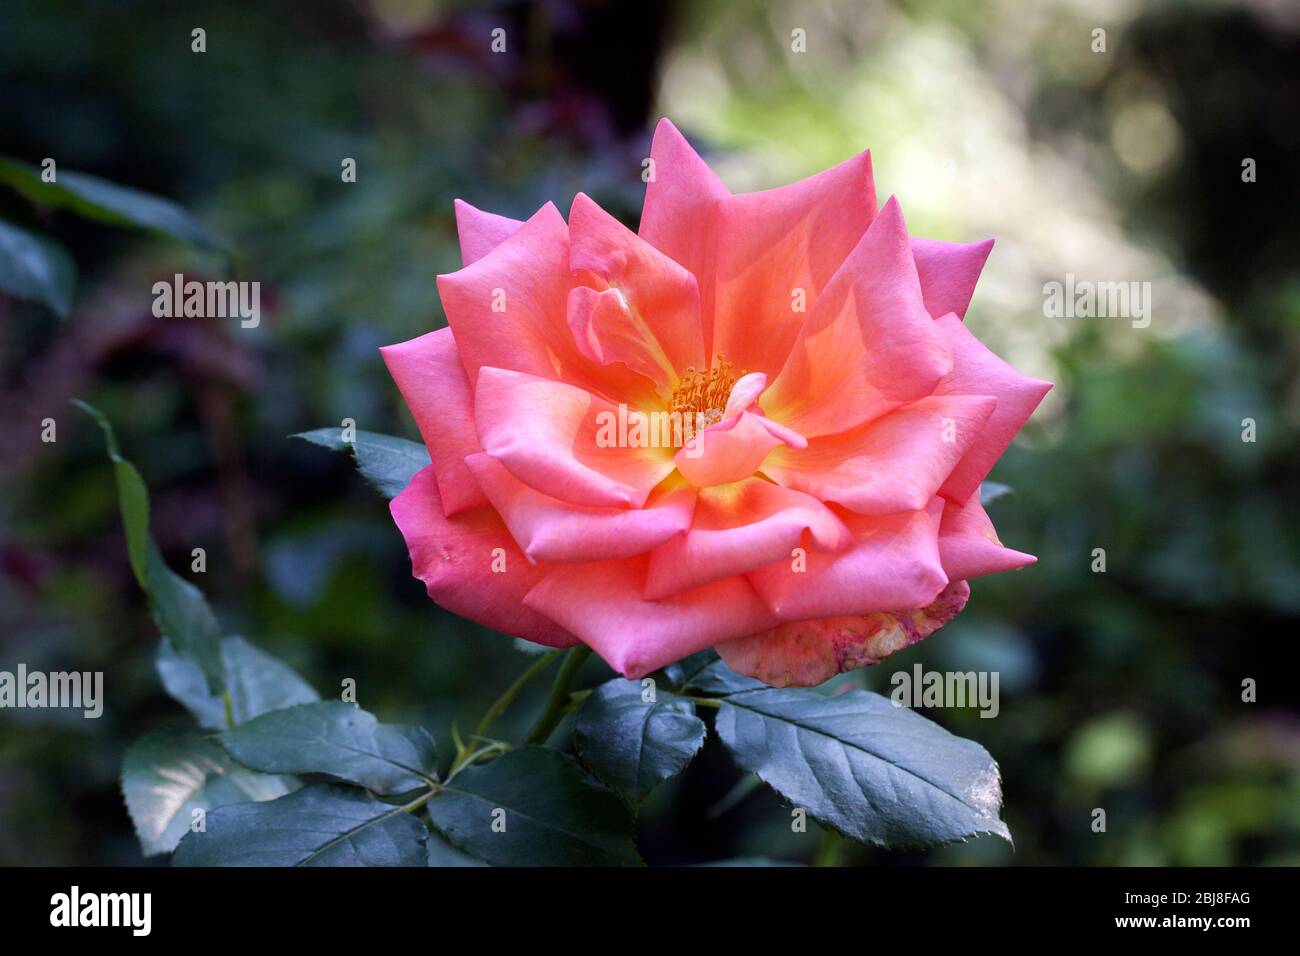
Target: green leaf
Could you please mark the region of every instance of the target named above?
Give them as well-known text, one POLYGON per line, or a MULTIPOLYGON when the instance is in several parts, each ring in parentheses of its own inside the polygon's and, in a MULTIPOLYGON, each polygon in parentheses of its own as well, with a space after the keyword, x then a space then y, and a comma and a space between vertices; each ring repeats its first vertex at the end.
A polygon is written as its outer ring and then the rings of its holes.
POLYGON ((156 231, 209 250, 224 251, 224 245, 209 229, 179 206, 165 199, 86 174, 63 170, 58 170, 56 183, 42 182, 39 169, 9 158, 0 158, 0 181, 14 188, 36 204, 48 208, 65 208, 85 218, 113 225, 134 227, 156 231))
POLYGON ((129 559, 138 584, 147 591, 148 587, 149 533, 149 499, 146 486, 134 465, 122 456, 111 424, 99 410, 87 403, 74 399, 72 403, 92 417, 103 431, 108 456, 113 465, 129 559))
POLYGON ((482 867, 486 864, 457 850, 435 833, 429 833, 427 840, 427 866, 438 868, 482 867))
POLYGON ((426 806, 433 825, 453 845, 472 856, 493 865, 640 865, 633 841, 631 820, 620 799, 585 772, 574 758, 550 748, 531 746, 513 750, 490 762, 464 768, 426 806))
POLYGON ((517 637, 512 640, 514 649, 524 654, 531 656, 539 656, 553 652, 555 648, 550 646, 527 640, 527 639, 517 637))
POLYGON ((577 715, 574 727, 576 749, 581 759, 596 776, 615 791, 634 809, 655 786, 681 772, 703 745, 706 733, 705 723, 697 717, 691 702, 674 696, 666 691, 658 691, 653 702, 644 701, 641 683, 616 678, 595 689, 587 698, 577 715))
POLYGON ((223 807, 207 814, 206 832, 190 832, 181 840, 173 858, 174 866, 309 866, 424 867, 427 859, 425 826, 403 808, 382 802, 362 790, 340 785, 316 784, 272 801, 223 807))
POLYGON ((434 772, 436 757, 433 739, 419 728, 380 724, 372 714, 343 701, 321 701, 270 711, 217 736, 221 743, 236 760, 251 768, 271 773, 322 773, 357 784, 379 794, 401 793, 425 785, 434 772))
POLYGON ((691 655, 665 667, 664 674, 673 687, 680 689, 693 677, 709 665, 720 659, 716 651, 709 649, 691 655))
POLYGON ((351 450, 360 472, 381 494, 390 499, 396 497, 418 472, 430 464, 430 456, 424 445, 402 438, 360 430, 356 431, 354 443, 342 440, 342 428, 322 428, 289 436, 302 439, 334 451, 351 450))
POLYGON ((295 778, 260 774, 236 765, 212 740, 192 729, 169 729, 150 734, 131 745, 124 758, 120 785, 145 856, 171 852, 191 827, 195 809, 209 810, 237 803, 272 800, 291 792, 299 785, 295 778))
MULTIPOLYGON (((288 665, 237 636, 220 640, 223 681, 230 693, 230 711, 236 726, 269 711, 320 700, 318 693, 288 665)), ((206 678, 198 666, 175 651, 167 640, 159 643, 155 665, 164 687, 169 695, 186 707, 204 728, 216 730, 228 729, 225 699, 209 692, 206 678)))
POLYGON ((76 271, 72 260, 60 246, 47 239, 0 220, 0 289, 18 298, 43 303, 63 319, 68 315, 72 306, 76 271))
POLYGON ((983 481, 979 487, 979 495, 981 506, 986 506, 999 498, 1014 492, 1013 488, 1007 485, 995 482, 983 481))
POLYGON ((148 544, 147 587, 153 617, 161 633, 179 653, 195 661, 207 677, 213 690, 224 689, 224 678, 220 656, 219 625, 202 592, 194 585, 167 567, 151 539, 148 544))
POLYGON ((151 611, 159 629, 179 654, 193 661, 203 672, 213 693, 218 693, 224 689, 219 643, 219 626, 201 591, 167 567, 149 534, 149 499, 147 489, 138 471, 121 455, 112 426, 100 411, 87 403, 74 399, 73 404, 95 419, 103 431, 109 460, 113 463, 129 559, 138 583, 149 599, 151 611))
POLYGON ((931 846, 990 832, 1010 841, 1010 832, 998 816, 1001 803, 1000 773, 995 762, 979 744, 955 736, 911 710, 898 707, 880 695, 858 690, 829 697, 808 689, 767 689, 741 692, 724 698, 715 722, 716 731, 741 767, 758 775, 794 805, 803 808, 818 821, 864 843, 887 847, 931 846))
POLYGON ((747 690, 763 688, 767 686, 760 681, 734 673, 712 650, 690 657, 666 669, 666 674, 679 691, 693 690, 713 695, 725 695, 747 690))

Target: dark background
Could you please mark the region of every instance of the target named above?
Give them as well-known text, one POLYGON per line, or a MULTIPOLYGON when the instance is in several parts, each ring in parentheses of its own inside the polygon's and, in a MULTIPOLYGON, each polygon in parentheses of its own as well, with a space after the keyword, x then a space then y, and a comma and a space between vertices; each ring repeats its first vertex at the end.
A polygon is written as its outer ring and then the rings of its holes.
MULTIPOLYGON (((984 745, 1000 762, 1015 850, 992 838, 926 852, 849 851, 848 862, 879 864, 1300 864, 1300 742, 1293 665, 1300 597, 1297 176, 1300 147, 1300 16, 1279 3, 1130 4, 1022 3, 553 3, 469 5, 437 1, 192 3, 8 1, 0 12, 0 154, 89 173, 177 200, 231 241, 238 275, 262 282, 263 324, 152 318, 150 285, 161 276, 222 277, 226 262, 169 239, 89 223, 0 192, 0 216, 37 226, 71 251, 80 271, 76 309, 63 322, 41 307, 0 296, 0 668, 104 670, 107 710, 97 722, 53 711, 0 712, 0 864, 141 863, 115 780, 126 743, 180 714, 151 672, 156 635, 129 570, 101 435, 67 403, 80 396, 104 408, 153 492, 155 537, 176 568, 200 545, 209 553, 203 585, 227 628, 290 660, 326 694, 354 677, 362 704, 388 721, 467 726, 528 661, 509 641, 443 612, 426 600, 384 504, 343 459, 285 436, 350 417, 371 431, 416 434, 375 349, 444 324, 433 277, 458 266, 452 197, 518 217, 582 190, 635 226, 652 123, 669 114, 735 190, 777 186, 872 147, 880 199, 897 192, 914 233, 952 240, 999 239, 968 320, 996 351, 1057 387, 991 477, 1016 489, 989 507, 1004 542, 1041 558, 1027 571, 976 581, 968 611, 933 639, 849 680, 884 690, 899 667, 998 670, 1002 712, 992 721, 955 708, 927 715, 984 745), (1044 317, 1042 284, 1078 279, 1153 282, 1153 323, 1044 317), (57 418, 58 442, 41 444, 39 422, 57 418), (339 182, 343 156, 357 159, 358 182, 339 182), (207 54, 189 52, 193 27, 207 29, 207 54), (507 53, 489 52, 494 27, 507 29, 507 53), (1241 182, 1242 158, 1257 160, 1258 183, 1241 182), (1090 831, 1093 807, 1107 809, 1107 833, 1090 831), (1258 703, 1241 702, 1242 679, 1258 681, 1258 703), (1106 549, 1107 573, 1091 572, 1093 548, 1106 549), (793 28, 806 30, 807 53, 790 51, 793 28), (1091 51, 1095 27, 1107 29, 1107 52, 1091 51), (1257 442, 1241 441, 1242 419, 1256 420, 1257 442)), ((745 790, 724 752, 711 745, 682 778, 659 789, 644 812, 639 847, 652 864, 750 856, 810 861, 818 836, 790 833, 789 814, 767 790, 745 790)), ((518 732, 543 691, 535 687, 501 732, 518 732)))

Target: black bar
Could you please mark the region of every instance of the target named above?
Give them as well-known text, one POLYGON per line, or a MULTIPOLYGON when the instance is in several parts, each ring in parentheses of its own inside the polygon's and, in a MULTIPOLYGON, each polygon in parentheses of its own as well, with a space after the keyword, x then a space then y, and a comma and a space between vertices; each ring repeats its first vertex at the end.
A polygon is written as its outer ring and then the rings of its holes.
POLYGON ((1008 941, 1105 938, 1181 942, 1197 937, 1231 945, 1244 932, 1284 933, 1295 924, 1296 869, 941 869, 678 868, 627 870, 448 869, 406 870, 88 869, 0 869, 0 922, 8 943, 44 934, 134 942, 131 927, 52 927, 52 897, 78 887, 79 894, 150 893, 150 938, 183 943, 233 941, 337 944, 348 939, 372 942, 408 932, 431 943, 456 926, 498 947, 502 933, 524 932, 539 946, 547 937, 557 945, 613 945, 619 940, 690 939, 695 925, 726 938, 728 947, 749 936, 762 942, 775 929, 807 936, 810 946, 829 943, 828 931, 850 932, 865 944, 877 932, 922 943, 949 938, 977 944, 1002 945, 1008 941), (594 938, 597 928, 617 935, 594 938))

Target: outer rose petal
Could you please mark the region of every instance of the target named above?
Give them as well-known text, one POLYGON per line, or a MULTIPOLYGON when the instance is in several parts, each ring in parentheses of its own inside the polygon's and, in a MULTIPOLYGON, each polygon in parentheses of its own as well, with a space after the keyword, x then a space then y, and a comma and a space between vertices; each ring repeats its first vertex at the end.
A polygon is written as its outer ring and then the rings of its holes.
POLYGON ((464 457, 480 451, 469 388, 451 330, 444 328, 405 342, 381 348, 381 354, 415 419, 430 454, 443 508, 448 517, 487 504, 487 499, 465 466, 464 457))
POLYGON ((674 469, 670 449, 652 448, 601 447, 601 422, 619 419, 616 406, 576 386, 518 372, 485 367, 480 372, 475 398, 475 420, 483 450, 501 462, 516 478, 540 492, 578 505, 642 507, 650 491, 674 469))
POLYGON ((926 396, 954 365, 949 344, 925 309, 908 242, 906 227, 896 200, 891 198, 846 260, 807 317, 785 365, 762 399, 766 413, 808 438, 845 431, 902 404, 926 396))
POLYGON ((639 231, 639 236, 679 263, 697 279, 700 295, 701 325, 706 353, 711 355, 714 313, 718 201, 731 194, 667 118, 657 124, 651 148, 654 174, 647 185, 639 231))
POLYGON ((793 310, 795 291, 801 289, 809 310, 872 222, 876 209, 870 155, 865 152, 844 163, 795 183, 774 189, 728 197, 719 203, 717 262, 717 293, 712 355, 724 354, 737 368, 775 375, 784 363, 805 316, 793 310))
POLYGON ((789 558, 746 575, 779 620, 787 621, 860 614, 929 605, 948 582, 939 559, 937 539, 943 501, 936 497, 924 511, 876 517, 843 515, 857 542, 847 551, 831 554, 808 551, 805 570, 798 570, 789 558))
POLYGON ((525 597, 526 604, 562 624, 594 649, 614 669, 633 679, 720 642, 773 627, 776 621, 743 577, 731 578, 656 602, 643 599, 648 557, 642 556, 619 561, 554 566, 525 597))
POLYGON ((949 314, 937 320, 936 325, 947 337, 954 355, 954 368, 935 388, 937 395, 994 395, 998 401, 996 408, 976 440, 945 482, 939 493, 955 503, 964 502, 973 494, 1024 423, 1051 388, 1051 383, 1024 376, 985 347, 955 315, 949 314))
POLYGON ((485 365, 510 369, 551 378, 559 377, 558 358, 547 346, 568 337, 565 312, 571 280, 568 274, 568 226, 550 202, 490 252, 455 273, 438 276, 439 293, 462 358, 471 388, 476 384, 479 367, 485 365))
POLYGON ((466 462, 521 549, 532 561, 579 562, 624 558, 647 552, 689 528, 695 504, 695 491, 680 485, 675 487, 662 486, 653 493, 644 508, 592 508, 573 505, 533 490, 515 477, 497 460, 484 453, 468 457, 466 462))
POLYGON ((640 371, 646 366, 666 400, 687 368, 706 364, 700 317, 699 293, 695 277, 672 259, 638 237, 581 192, 574 198, 569 221, 571 244, 570 266, 574 272, 593 275, 604 287, 617 290, 624 307, 614 314, 624 320, 608 326, 592 323, 589 331, 606 347, 603 361, 618 360, 640 371))
POLYGON ((983 267, 994 244, 993 238, 970 244, 954 243, 912 237, 911 247, 927 311, 936 319, 950 312, 960 317, 964 317, 983 267))
POLYGON ((971 590, 965 581, 954 581, 948 585, 929 606, 913 611, 881 612, 860 616, 836 617, 780 624, 773 630, 717 645, 716 649, 728 666, 737 673, 756 678, 773 686, 815 686, 842 672, 878 663, 886 657, 925 638, 950 621, 966 604, 971 590))
POLYGON ((523 225, 522 221, 480 210, 466 202, 456 198, 454 205, 463 266, 468 266, 494 249, 523 225))
POLYGON ((946 503, 939 532, 939 553, 945 572, 952 578, 969 578, 1018 569, 1037 561, 1034 556, 1004 547, 999 540, 993 525, 975 494, 963 505, 946 503))
POLYGON ((704 489, 700 492, 690 530, 651 551, 645 596, 652 600, 744 573, 791 556, 791 549, 806 542, 820 550, 837 550, 848 546, 854 540, 848 528, 824 504, 809 496, 755 477, 732 484, 704 489))
POLYGON ((429 597, 449 611, 505 633, 555 647, 568 647, 580 642, 548 617, 524 605, 521 600, 540 579, 542 573, 519 552, 499 517, 487 507, 448 520, 444 515, 432 466, 417 473, 408 486, 389 504, 392 515, 403 535, 411 557, 414 575, 426 584, 429 597), (503 551, 505 571, 494 571, 493 563, 503 551))
POLYGON ((803 451, 783 447, 774 450, 763 464, 763 472, 773 480, 863 514, 885 514, 921 510, 930 502, 955 466, 975 441, 994 409, 997 400, 986 396, 927 396, 849 432, 811 440, 803 451))

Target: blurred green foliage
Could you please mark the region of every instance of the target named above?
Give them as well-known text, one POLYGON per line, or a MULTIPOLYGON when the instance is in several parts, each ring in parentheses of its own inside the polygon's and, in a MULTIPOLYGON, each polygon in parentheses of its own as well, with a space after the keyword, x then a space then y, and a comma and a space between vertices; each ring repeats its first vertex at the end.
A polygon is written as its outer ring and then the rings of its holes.
MULTIPOLYGON (((323 691, 355 678, 362 705, 392 721, 439 727, 470 723, 527 662, 511 643, 428 603, 384 506, 343 459, 286 436, 353 417, 361 429, 416 436, 375 349, 442 325, 434 276, 459 266, 451 199, 521 217, 551 199, 564 211, 579 188, 635 225, 650 126, 665 108, 741 187, 775 184, 872 146, 883 196, 898 190, 917 231, 965 241, 994 226, 1000 239, 970 322, 1058 386, 992 477, 1016 489, 989 506, 1003 541, 1041 558, 1031 569, 975 582, 969 609, 940 634, 873 670, 840 679, 887 693, 895 668, 999 671, 1002 710, 990 721, 971 709, 927 713, 956 733, 978 740, 1000 761, 1014 850, 992 839, 906 855, 850 848, 847 863, 1198 864, 1300 862, 1300 727, 1294 707, 1292 640, 1300 613, 1300 463, 1295 448, 1300 289, 1293 248, 1297 154, 1297 26, 1227 4, 1147 6, 1111 23, 1108 61, 1081 60, 1092 23, 1069 4, 1049 4, 1014 30, 1016 4, 882 4, 859 16, 854 4, 639 5, 623 29, 608 4, 280 3, 14 2, 0 12, 0 153, 37 165, 42 158, 180 202, 231 244, 234 260, 0 195, 0 216, 53 236, 72 252, 81 278, 72 317, 61 324, 38 305, 0 299, 0 667, 104 670, 108 705, 100 721, 31 710, 0 714, 0 863, 140 862, 115 782, 126 742, 175 716, 151 672, 155 633, 131 577, 99 434, 67 402, 78 395, 104 408, 153 492, 153 531, 173 567, 187 568, 192 547, 208 550, 203 586, 226 625, 287 660, 323 691), (1174 332, 1044 319, 1039 288, 1067 258, 1009 267, 1059 233, 1117 242, 1126 280, 1154 249, 1198 305, 1163 300, 1174 332), (963 215, 980 197, 957 192, 946 211, 927 205, 907 163, 945 149, 932 124, 947 75, 986 98, 969 107, 974 153, 1021 175, 1004 188, 1031 197, 1017 220, 963 215), (258 329, 153 319, 150 285, 176 272, 220 279, 226 271, 263 282, 264 321, 258 329), (1135 89, 1178 131, 1177 149, 1151 154, 1120 133, 1135 89), (1064 167, 1096 192, 1086 215, 1046 205, 1043 182, 1064 167), (804 61, 787 54, 790 27, 804 24, 813 41, 804 61), (1257 156, 1262 178, 1253 191, 1238 182, 1241 155, 1257 156), (497 60, 484 51, 497 23, 518 40, 497 60), (206 28, 208 53, 189 52, 193 27, 206 28), (340 182, 342 158, 357 159, 357 183, 340 182), (57 443, 39 441, 43 418, 57 419, 57 443), (1243 679, 1258 681, 1258 703, 1242 703, 1243 679), (1256 420, 1258 441, 1241 442, 1242 418, 1256 420), (1107 810, 1107 833, 1090 830, 1095 807, 1107 810), (1106 549, 1106 573, 1090 571, 1097 547, 1106 549)), ((639 846, 649 862, 695 862, 739 855, 812 860, 817 834, 795 834, 775 797, 748 787, 715 748, 646 804, 639 846)), ((500 729, 517 735, 544 691, 532 687, 500 729)), ((971 155, 954 128, 953 155, 971 155)))

